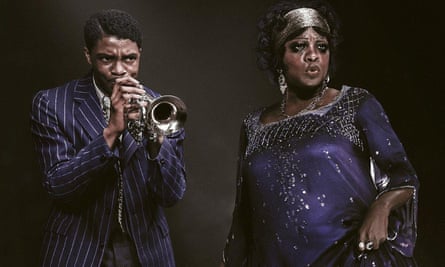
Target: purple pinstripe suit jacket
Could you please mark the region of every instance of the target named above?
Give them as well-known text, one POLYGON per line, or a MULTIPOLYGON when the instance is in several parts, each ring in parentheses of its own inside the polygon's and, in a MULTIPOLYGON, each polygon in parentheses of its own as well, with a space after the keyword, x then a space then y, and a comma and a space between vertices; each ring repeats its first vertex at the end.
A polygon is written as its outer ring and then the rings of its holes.
MULTIPOLYGON (((124 184, 125 227, 133 240, 142 266, 175 266, 173 253, 166 219, 162 208, 171 206, 183 197, 186 186, 186 177, 183 159, 183 150, 184 130, 165 139, 156 159, 149 159, 145 143, 138 145, 129 133, 125 131, 120 142, 114 151, 109 149, 102 134, 106 125, 92 79, 90 75, 56 88, 39 91, 33 99, 31 115, 31 130, 43 176, 43 185, 51 198, 53 203, 45 230, 42 249, 42 266, 99 266, 109 234, 112 220, 112 214, 117 204, 118 184, 117 160, 121 161, 124 184)), ((160 95, 146 88, 149 94, 155 96, 160 95)))

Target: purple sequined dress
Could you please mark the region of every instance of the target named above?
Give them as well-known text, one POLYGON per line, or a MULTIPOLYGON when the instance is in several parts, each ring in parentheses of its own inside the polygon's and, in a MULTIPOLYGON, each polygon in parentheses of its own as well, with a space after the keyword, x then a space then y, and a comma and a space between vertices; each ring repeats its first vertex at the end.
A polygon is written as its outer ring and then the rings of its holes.
POLYGON ((413 256, 416 234, 416 216, 418 179, 407 157, 403 147, 393 130, 384 111, 378 101, 367 90, 344 86, 336 100, 323 108, 264 125, 260 121, 261 109, 248 115, 243 124, 240 159, 237 183, 237 193, 232 225, 224 252, 225 266, 263 266, 272 267, 291 266, 416 266, 413 256), (357 251, 358 229, 369 205, 383 192, 400 188, 416 188, 414 196, 409 202, 391 213, 388 240, 377 250, 362 254, 357 251))

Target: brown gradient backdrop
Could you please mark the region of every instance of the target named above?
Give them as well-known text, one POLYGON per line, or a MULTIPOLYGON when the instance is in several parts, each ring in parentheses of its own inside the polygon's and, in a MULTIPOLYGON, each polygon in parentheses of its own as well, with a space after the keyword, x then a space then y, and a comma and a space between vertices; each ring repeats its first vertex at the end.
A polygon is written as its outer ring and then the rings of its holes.
MULTIPOLYGON (((31 98, 38 90, 56 86, 68 80, 82 76, 89 70, 82 53, 82 26, 89 15, 101 8, 118 8, 128 11, 140 21, 144 34, 143 55, 140 79, 148 86, 165 94, 173 94, 182 98, 189 106, 189 119, 187 123, 186 160, 188 175, 188 189, 182 202, 167 211, 178 267, 217 267, 230 223, 234 198, 236 161, 239 129, 243 116, 254 108, 279 99, 278 89, 271 87, 264 75, 256 69, 254 52, 257 20, 271 1, 265 0, 214 1, 210 0, 166 1, 107 0, 87 1, 3 0, 0 5, 1 31, 1 77, 0 200, 0 266, 36 266, 42 229, 48 212, 48 202, 40 184, 40 177, 30 138, 28 116, 31 98)), ((421 5, 405 1, 338 0, 333 2, 343 19, 345 38, 340 72, 333 80, 332 85, 348 84, 367 88, 382 102, 419 175, 421 182, 419 217, 419 239, 416 255, 421 266, 442 266, 445 235, 444 196, 444 120, 442 71, 439 57, 443 52, 438 12, 424 0, 421 5), (393 2, 404 2, 400 6, 393 2)))

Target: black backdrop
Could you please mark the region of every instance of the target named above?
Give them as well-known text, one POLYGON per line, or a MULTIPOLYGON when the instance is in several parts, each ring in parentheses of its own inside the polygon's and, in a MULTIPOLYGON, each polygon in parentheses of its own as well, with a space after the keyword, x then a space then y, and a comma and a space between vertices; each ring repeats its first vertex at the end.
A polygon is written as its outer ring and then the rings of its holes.
MULTIPOLYGON (((147 85, 165 94, 176 94, 188 104, 189 118, 187 123, 186 160, 188 175, 188 189, 184 199, 176 206, 167 210, 178 267, 217 266, 229 226, 234 197, 235 173, 239 127, 243 116, 252 109, 279 99, 278 89, 271 87, 264 75, 256 69, 254 51, 257 19, 272 1, 268 0, 215 1, 195 0, 146 1, 138 0, 55 1, 45 0, 23 1, 3 0, 1 4, 1 77, 0 200, 0 225, 2 232, 0 239, 0 266, 36 266, 42 229, 48 212, 49 204, 40 185, 40 177, 30 138, 28 117, 31 98, 38 90, 55 86, 86 73, 88 66, 83 57, 82 25, 89 15, 101 8, 118 8, 128 11, 140 21, 144 32, 143 56, 140 79, 147 85)), ((343 47, 341 70, 331 84, 338 86, 345 83, 366 88, 377 96, 385 108, 417 171, 421 181, 418 244, 415 253, 421 266, 442 266, 445 235, 445 218, 442 204, 444 151, 443 89, 441 60, 442 48, 439 10, 427 1, 403 1, 339 0, 332 2, 343 19, 345 40, 343 47)))

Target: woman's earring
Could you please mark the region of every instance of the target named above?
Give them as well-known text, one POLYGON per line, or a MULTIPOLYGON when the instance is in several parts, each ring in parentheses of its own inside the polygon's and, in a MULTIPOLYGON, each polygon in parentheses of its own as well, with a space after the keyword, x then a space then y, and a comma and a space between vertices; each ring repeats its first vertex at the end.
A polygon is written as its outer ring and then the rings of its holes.
POLYGON ((329 73, 324 80, 322 84, 322 88, 320 89, 324 90, 323 89, 328 87, 328 84, 330 80, 330 78, 329 73))
POLYGON ((279 89, 280 89, 282 95, 284 95, 287 89, 287 85, 285 77, 283 73, 282 69, 278 69, 277 71, 279 75, 278 78, 279 89))

